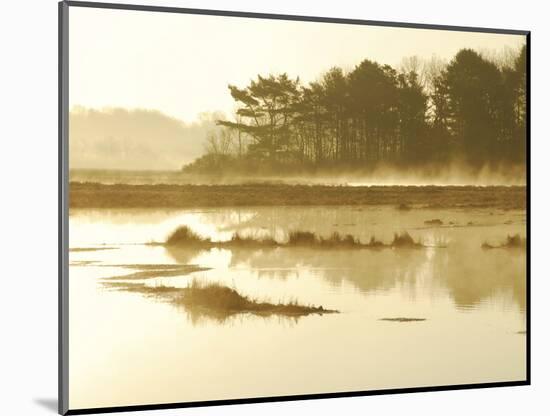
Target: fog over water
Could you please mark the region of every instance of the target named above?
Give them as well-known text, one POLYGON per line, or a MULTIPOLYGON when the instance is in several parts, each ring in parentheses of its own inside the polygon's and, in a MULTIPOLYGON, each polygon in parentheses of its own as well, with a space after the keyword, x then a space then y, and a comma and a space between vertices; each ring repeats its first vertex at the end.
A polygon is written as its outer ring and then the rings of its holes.
POLYGON ((72 169, 70 173, 70 180, 76 182, 93 182, 107 184, 125 184, 142 185, 165 184, 175 185, 194 184, 237 184, 258 182, 263 183, 362 186, 386 185, 391 186, 424 186, 428 185, 445 186, 526 186, 526 176, 525 168, 520 166, 514 167, 491 168, 487 166, 481 169, 464 168, 458 166, 441 167, 430 169, 397 169, 390 167, 381 167, 371 172, 342 172, 299 175, 295 174, 281 175, 270 174, 260 175, 215 175, 209 176, 188 174, 173 170, 159 170, 147 171, 115 169, 111 170, 95 169, 72 169))
POLYGON ((115 108, 92 109, 81 107, 75 107, 70 111, 69 133, 71 146, 69 160, 71 169, 107 169, 130 170, 179 170, 183 164, 189 163, 204 152, 204 145, 208 132, 215 128, 214 115, 204 113, 198 121, 191 123, 186 123, 155 110, 115 108))

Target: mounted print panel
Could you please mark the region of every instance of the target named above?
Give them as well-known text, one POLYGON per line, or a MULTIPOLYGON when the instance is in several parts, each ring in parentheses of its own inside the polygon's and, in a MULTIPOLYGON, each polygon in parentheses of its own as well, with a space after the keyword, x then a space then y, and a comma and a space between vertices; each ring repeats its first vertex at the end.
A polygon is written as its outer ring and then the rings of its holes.
POLYGON ((60 413, 155 408, 529 384, 528 220, 529 32, 447 27, 193 10, 67 2, 60 4, 61 249, 60 298, 60 413))

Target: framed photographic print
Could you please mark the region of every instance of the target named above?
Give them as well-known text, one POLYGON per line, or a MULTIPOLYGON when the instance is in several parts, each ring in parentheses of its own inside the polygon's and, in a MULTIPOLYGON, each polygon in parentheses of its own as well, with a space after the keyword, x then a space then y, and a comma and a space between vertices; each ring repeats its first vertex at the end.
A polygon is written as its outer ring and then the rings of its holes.
POLYGON ((530 35, 528 31, 444 26, 68 1, 59 3, 60 244, 59 253, 59 413, 70 414, 520 385, 530 384, 529 221, 529 91, 530 35))

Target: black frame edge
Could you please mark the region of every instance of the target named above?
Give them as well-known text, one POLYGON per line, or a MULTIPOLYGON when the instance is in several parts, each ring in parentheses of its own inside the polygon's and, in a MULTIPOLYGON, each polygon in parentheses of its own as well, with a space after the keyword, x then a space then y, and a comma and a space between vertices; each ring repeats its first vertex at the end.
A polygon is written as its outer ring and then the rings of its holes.
POLYGON ((233 11, 215 10, 143 5, 64 0, 59 2, 58 73, 58 121, 59 129, 58 152, 58 201, 59 205, 58 254, 58 380, 58 412, 62 415, 71 415, 169 409, 277 402, 370 396, 379 395, 447 391, 506 387, 531 386, 531 211, 531 31, 492 28, 362 20, 358 19, 320 17, 233 11), (78 409, 69 409, 68 346, 68 194, 69 187, 68 144, 69 104, 68 95, 69 60, 68 50, 69 6, 106 9, 159 12, 202 15, 329 23, 456 31, 517 35, 526 36, 526 179, 526 257, 526 380, 419 387, 295 395, 215 400, 159 404, 105 407, 78 409))
POLYGON ((122 10, 143 11, 172 13, 221 16, 228 17, 260 18, 262 19, 333 23, 342 24, 349 24, 404 28, 461 31, 501 34, 520 35, 527 35, 530 31, 524 30, 493 28, 488 28, 420 23, 392 22, 346 18, 333 18, 318 16, 309 16, 235 11, 208 9, 201 9, 161 6, 99 2, 95 2, 72 0, 66 0, 65 3, 70 6, 93 8, 122 10))
POLYGON ((526 216, 526 353, 526 380, 531 384, 531 342, 532 338, 531 329, 531 32, 526 33, 526 129, 526 216))
POLYGON ((203 407, 231 405, 263 403, 326 399, 339 398, 362 397, 376 395, 433 392, 450 391, 487 388, 512 387, 531 385, 527 379, 522 381, 517 381, 471 384, 464 384, 447 386, 422 387, 387 389, 366 391, 312 394, 302 395, 280 396, 268 397, 235 399, 203 401, 146 405, 138 405, 68 410, 66 415, 77 415, 103 413, 154 410, 162 410, 195 407, 203 407))
POLYGON ((69 300, 68 289, 68 163, 68 115, 69 111, 68 104, 68 79, 69 75, 68 52, 68 2, 58 2, 58 9, 58 315, 58 413, 64 415, 69 411, 68 374, 68 347, 69 340, 68 331, 68 304, 69 300))

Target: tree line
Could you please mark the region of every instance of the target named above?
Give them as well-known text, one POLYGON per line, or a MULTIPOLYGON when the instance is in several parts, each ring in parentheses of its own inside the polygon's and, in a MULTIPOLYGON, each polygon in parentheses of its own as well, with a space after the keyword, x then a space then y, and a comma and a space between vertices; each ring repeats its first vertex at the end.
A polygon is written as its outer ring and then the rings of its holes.
POLYGON ((193 171, 246 170, 340 167, 369 168, 381 163, 403 166, 447 163, 454 159, 475 167, 487 164, 525 163, 526 129, 526 51, 524 47, 517 52, 500 58, 489 57, 471 49, 461 49, 448 63, 435 58, 423 61, 416 57, 405 59, 398 69, 366 59, 348 73, 336 66, 320 76, 319 80, 303 86, 299 78, 293 79, 286 74, 259 76, 243 89, 229 84, 229 91, 237 106, 233 119, 216 120, 220 129, 210 134, 207 141, 207 153, 185 168, 193 171))

